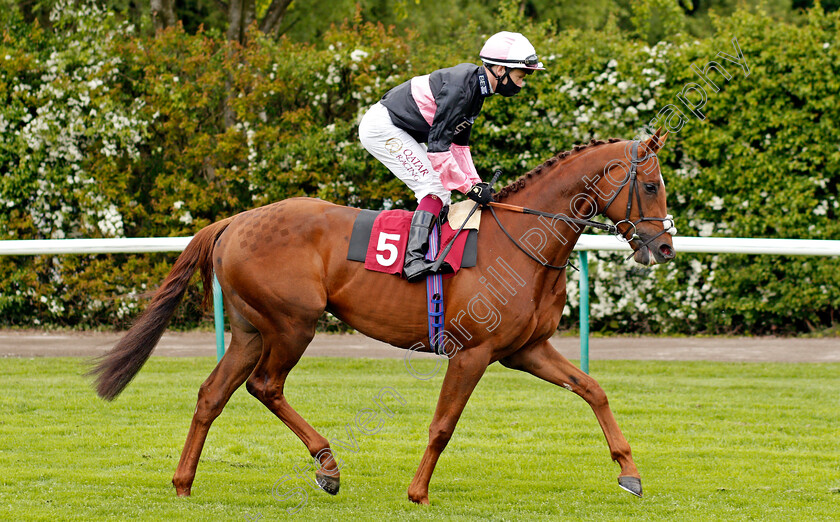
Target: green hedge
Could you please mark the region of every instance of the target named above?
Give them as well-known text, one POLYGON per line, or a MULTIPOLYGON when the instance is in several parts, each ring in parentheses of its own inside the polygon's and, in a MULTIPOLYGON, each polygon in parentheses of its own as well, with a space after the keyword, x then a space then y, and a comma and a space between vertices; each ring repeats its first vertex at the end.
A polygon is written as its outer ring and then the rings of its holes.
MULTIPOLYGON (((0 56, 0 239, 190 235, 208 223, 246 209, 292 196, 307 195, 369 209, 413 206, 407 189, 361 148, 356 135, 359 116, 388 89, 417 74, 462 61, 473 61, 485 35, 469 24, 457 40, 428 46, 415 36, 368 23, 333 28, 317 46, 265 38, 255 32, 244 49, 200 33, 191 36, 177 27, 149 39, 94 7, 62 7, 50 33, 28 26, 11 11, 2 13, 4 30, 0 56)), ((715 36, 698 42, 676 33, 653 47, 613 30, 553 32, 522 20, 510 9, 500 12, 499 27, 521 27, 537 46, 549 70, 528 78, 524 91, 514 99, 489 99, 473 131, 473 155, 480 173, 501 167, 509 181, 560 151, 593 138, 634 137, 670 103, 687 114, 685 126, 672 134, 660 156, 671 208, 681 235, 838 239, 838 185, 840 170, 838 15, 814 9, 803 26, 781 24, 760 12, 741 11, 727 20, 716 20, 715 36), (675 97, 691 82, 705 85, 690 67, 703 65, 717 59, 732 76, 729 82, 715 75, 721 91, 706 90, 705 121, 694 117, 675 97), (732 38, 736 38, 750 71, 716 57, 721 50, 733 56, 732 38)), ((782 333, 832 328, 840 305, 839 260, 770 256, 680 255, 674 263, 653 269, 638 268, 616 255, 593 255, 593 329, 611 331, 782 333)), ((173 263, 176 254, 0 258, 0 326, 125 327, 173 263)), ((187 328, 200 320, 197 286, 173 323, 187 328)), ((571 284, 569 313, 576 314, 577 289, 571 284)))

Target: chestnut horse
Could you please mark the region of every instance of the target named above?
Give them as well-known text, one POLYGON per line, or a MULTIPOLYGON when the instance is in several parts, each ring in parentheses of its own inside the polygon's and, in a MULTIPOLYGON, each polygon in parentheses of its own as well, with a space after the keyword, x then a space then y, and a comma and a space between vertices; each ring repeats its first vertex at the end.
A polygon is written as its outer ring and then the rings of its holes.
MULTIPOLYGON (((140 370, 163 333, 195 270, 201 268, 206 298, 214 272, 222 289, 233 338, 226 353, 200 388, 197 405, 173 481, 178 495, 189 496, 208 430, 235 390, 245 381, 247 389, 297 435, 320 464, 315 480, 330 494, 339 491, 339 471, 327 440, 294 410, 283 395, 286 378, 312 340, 319 317, 327 310, 359 332, 397 347, 429 351, 425 285, 365 270, 364 264, 346 261, 351 230, 359 210, 308 198, 294 198, 239 214, 201 229, 185 249, 143 313, 129 331, 92 369, 100 397, 114 399, 140 370)), ((667 262, 675 256, 666 216, 666 196, 656 155, 666 138, 657 133, 646 141, 599 140, 554 157, 499 192, 497 201, 544 211, 542 217, 498 210, 495 221, 486 212, 480 227, 477 265, 444 282, 447 310, 467 311, 450 320, 450 353, 425 452, 407 492, 411 502, 429 503, 428 488, 433 471, 471 394, 488 365, 498 362, 575 392, 591 406, 607 440, 612 459, 620 465, 619 486, 641 497, 641 482, 628 445, 608 405, 606 394, 595 380, 573 365, 550 345, 549 339, 557 329, 566 300, 566 263, 583 228, 581 221, 602 213, 616 224, 616 229, 629 240, 638 263, 667 262), (488 320, 487 308, 491 294, 502 304, 488 320), (549 221, 544 212, 558 213, 549 221)))

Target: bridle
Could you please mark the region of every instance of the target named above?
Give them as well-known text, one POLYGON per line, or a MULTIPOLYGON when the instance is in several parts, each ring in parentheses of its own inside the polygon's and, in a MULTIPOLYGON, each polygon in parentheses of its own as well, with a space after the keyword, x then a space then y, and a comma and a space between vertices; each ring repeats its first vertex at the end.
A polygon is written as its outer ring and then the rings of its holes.
POLYGON ((637 167, 639 163, 643 163, 652 157, 656 157, 655 153, 651 152, 642 158, 638 158, 638 149, 640 142, 637 140, 632 142, 631 149, 631 163, 629 172, 601 212, 601 214, 605 213, 623 189, 629 183, 628 199, 625 218, 615 224, 616 228, 625 223, 629 226, 624 232, 618 231, 617 237, 621 240, 628 242, 642 240, 637 233, 637 225, 643 222, 652 221, 658 221, 663 223, 663 230, 640 245, 636 251, 646 247, 660 236, 666 233, 676 234, 676 230, 673 216, 669 214, 663 218, 651 217, 645 217, 642 205, 637 174, 637 167), (630 221, 631 210, 634 197, 637 203, 640 218, 635 221, 630 221), (626 233, 632 231, 629 238, 626 233))
MULTIPOLYGON (((637 140, 632 142, 631 151, 631 163, 629 172, 613 195, 599 214, 604 214, 625 186, 630 185, 628 194, 627 209, 625 218, 614 225, 609 225, 586 219, 571 218, 561 214, 554 214, 522 207, 521 212, 527 214, 541 216, 608 231, 624 242, 637 241, 641 240, 636 231, 637 224, 647 221, 659 221, 663 223, 663 231, 640 245, 628 258, 633 256, 635 252, 647 246, 657 238, 666 233, 676 234, 673 215, 667 215, 663 218, 645 217, 643 211, 637 176, 637 167, 639 163, 643 163, 656 154, 652 152, 642 158, 638 158, 638 149, 640 142, 637 140), (632 206, 634 195, 638 205, 640 218, 634 222, 630 220, 632 206), (619 225, 625 223, 630 226, 624 232, 619 231, 619 225), (632 230, 629 239, 626 234, 632 230)), ((567 262, 560 266, 550 264, 536 257, 511 236, 502 224, 497 216, 493 205, 487 206, 500 229, 520 250, 533 260, 544 267, 559 270, 565 269, 569 266, 577 270, 575 266, 567 262)))

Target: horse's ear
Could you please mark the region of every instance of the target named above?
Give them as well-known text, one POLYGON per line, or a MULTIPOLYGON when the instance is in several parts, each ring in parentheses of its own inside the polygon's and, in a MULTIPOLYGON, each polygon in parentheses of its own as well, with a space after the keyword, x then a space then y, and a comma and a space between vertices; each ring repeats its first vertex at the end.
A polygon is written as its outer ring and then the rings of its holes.
POLYGON ((655 153, 661 150, 666 140, 668 135, 667 130, 664 135, 660 135, 661 131, 661 126, 655 131, 654 135, 649 138, 645 144, 646 148, 654 153, 655 153))

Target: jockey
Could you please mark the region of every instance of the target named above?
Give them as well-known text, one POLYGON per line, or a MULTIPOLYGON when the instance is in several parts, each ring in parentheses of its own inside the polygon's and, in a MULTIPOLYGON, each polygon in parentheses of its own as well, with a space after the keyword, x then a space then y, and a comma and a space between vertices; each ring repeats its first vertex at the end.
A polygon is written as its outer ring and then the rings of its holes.
POLYGON ((485 98, 494 94, 510 97, 519 92, 525 76, 544 68, 529 40, 520 33, 500 32, 488 38, 479 55, 484 65, 461 64, 414 78, 390 90, 366 112, 359 125, 360 140, 364 147, 414 192, 419 204, 412 218, 405 260, 404 273, 410 282, 422 280, 431 273, 433 262, 425 259, 431 230, 443 207, 450 203, 450 191, 457 190, 480 204, 486 204, 492 200, 490 184, 481 182, 470 155, 469 140, 471 127, 482 107, 485 98))

